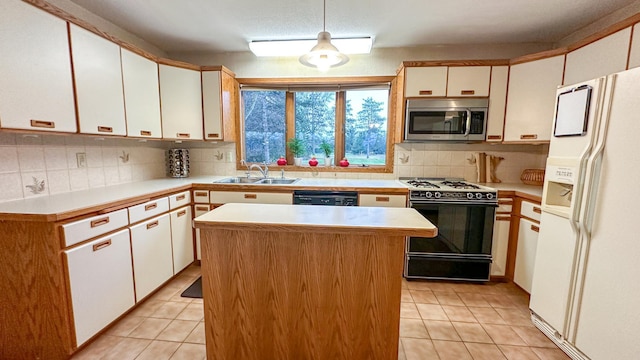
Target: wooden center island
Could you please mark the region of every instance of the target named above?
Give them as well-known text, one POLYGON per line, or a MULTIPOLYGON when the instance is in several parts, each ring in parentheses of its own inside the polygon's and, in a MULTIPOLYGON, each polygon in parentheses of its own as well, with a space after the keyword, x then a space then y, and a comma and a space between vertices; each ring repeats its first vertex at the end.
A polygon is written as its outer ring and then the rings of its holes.
POLYGON ((194 223, 201 233, 202 275, 207 359, 397 359, 398 351, 400 307, 405 236, 435 237, 437 233, 436 227, 412 208, 347 207, 296 205, 233 204, 224 205, 195 219, 194 223))

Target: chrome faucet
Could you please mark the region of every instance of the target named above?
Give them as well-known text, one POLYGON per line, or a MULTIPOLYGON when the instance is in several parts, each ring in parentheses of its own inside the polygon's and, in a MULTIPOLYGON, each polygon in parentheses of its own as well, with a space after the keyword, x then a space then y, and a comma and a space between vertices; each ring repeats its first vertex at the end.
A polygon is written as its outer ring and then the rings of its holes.
POLYGON ((263 178, 267 178, 269 173, 268 165, 265 162, 264 165, 264 170, 260 165, 256 164, 251 164, 248 168, 249 171, 253 170, 255 167, 260 172, 263 178))

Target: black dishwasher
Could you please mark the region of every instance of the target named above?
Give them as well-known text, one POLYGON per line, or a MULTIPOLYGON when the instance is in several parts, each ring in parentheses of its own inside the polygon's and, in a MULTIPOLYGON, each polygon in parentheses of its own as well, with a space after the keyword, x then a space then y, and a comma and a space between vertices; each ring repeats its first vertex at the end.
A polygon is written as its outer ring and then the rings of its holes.
POLYGON ((317 205, 340 206, 358 206, 358 193, 355 191, 335 191, 313 190, 296 190, 293 194, 293 205, 317 205))

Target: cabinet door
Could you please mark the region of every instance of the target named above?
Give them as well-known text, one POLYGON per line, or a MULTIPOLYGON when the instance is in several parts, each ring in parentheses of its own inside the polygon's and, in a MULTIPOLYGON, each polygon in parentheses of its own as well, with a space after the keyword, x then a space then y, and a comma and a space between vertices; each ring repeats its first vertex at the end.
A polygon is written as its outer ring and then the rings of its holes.
POLYGON ((136 294, 136 301, 138 302, 160 286, 173 275, 173 263, 172 254, 171 231, 169 214, 165 214, 137 225, 130 228, 131 232, 131 244, 136 294))
POLYGON ((564 84, 574 84, 625 70, 627 65, 627 59, 630 44, 631 28, 629 27, 608 36, 583 47, 575 50, 567 54, 564 79, 564 84))
POLYGON ((191 208, 189 206, 170 212, 171 226, 171 233, 173 256, 173 273, 176 274, 191 264, 194 260, 193 233, 191 225, 191 208))
POLYGON ((66 22, 58 18, 21 1, 1 1, 0 6, 0 49, 4 49, 0 58, 0 123, 0 127, 5 128, 63 132, 77 132, 70 58, 66 22))
POLYGON ((501 142, 503 139, 503 134, 505 118, 505 111, 507 96, 507 86, 509 71, 509 66, 493 66, 491 72, 491 79, 489 99, 489 104, 486 142, 501 142))
POLYGON ((118 45, 99 36, 75 25, 70 24, 70 34, 77 103, 78 117, 81 133, 107 135, 126 135, 126 130, 120 49, 118 45))
POLYGON ((396 195, 374 194, 359 194, 359 201, 358 205, 361 206, 384 207, 406 207, 407 203, 407 197, 404 195, 396 195))
POLYGON ((530 294, 531 290, 538 239, 539 224, 525 219, 520 219, 517 246, 514 274, 514 282, 530 294))
POLYGON ((629 62, 628 67, 629 69, 640 66, 640 24, 633 25, 633 34, 629 57, 629 62))
POLYGON ((222 140, 223 138, 222 110, 221 95, 221 86, 220 71, 204 71, 202 74, 202 92, 204 115, 204 136, 205 140, 222 140))
POLYGON ((64 252, 67 260, 69 282, 76 335, 76 345, 81 345, 125 312, 135 304, 133 277, 129 236, 129 229, 121 231, 74 248, 64 252))
POLYGON ((127 125, 127 132, 129 137, 155 138, 161 138, 160 98, 159 91, 158 68, 157 63, 126 49, 121 49, 121 53, 125 106, 127 125))
POLYGON ((497 215, 494 224, 492 243, 492 253, 491 276, 505 276, 505 273, 507 261, 507 253, 508 247, 511 217, 508 215, 497 215))
POLYGON ((560 55, 531 62, 513 65, 510 70, 505 127, 505 141, 514 142, 530 142, 549 141, 553 122, 556 89, 562 82, 564 62, 564 56, 560 55))
POLYGON ((405 69, 405 97, 425 97, 436 96, 441 97, 446 96, 447 80, 447 66, 439 66, 437 67, 409 67, 405 69))
POLYGON ((161 64, 159 66, 162 124, 163 139, 184 139, 203 140, 203 133, 202 95, 201 84, 201 75, 199 71, 161 64))
POLYGON ((489 66, 468 66, 464 67, 448 67, 447 97, 457 97, 478 96, 485 97, 489 96, 489 90, 491 67, 489 66))
MULTIPOLYGON (((207 205, 195 205, 194 208, 194 217, 197 217, 206 213, 210 211, 210 207, 207 203, 207 205)), ((197 260, 201 260, 200 236, 200 231, 199 229, 195 229, 196 237, 196 258, 197 260)))
POLYGON ((210 201, 215 204, 232 203, 251 203, 274 204, 293 204, 293 197, 292 193, 279 193, 257 192, 247 192, 225 191, 210 191, 210 201))

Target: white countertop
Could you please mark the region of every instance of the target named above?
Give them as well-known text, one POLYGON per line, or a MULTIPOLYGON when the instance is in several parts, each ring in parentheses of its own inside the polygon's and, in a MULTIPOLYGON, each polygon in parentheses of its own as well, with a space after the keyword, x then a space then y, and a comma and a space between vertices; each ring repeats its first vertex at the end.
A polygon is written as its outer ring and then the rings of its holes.
MULTIPOLYGON (((143 197, 148 194, 168 192, 193 185, 212 185, 214 181, 229 177, 208 175, 188 178, 164 178, 90 189, 46 196, 42 196, 7 202, 0 202, 0 214, 33 215, 50 215, 70 213, 112 204, 116 202, 143 197)), ((281 188, 316 187, 338 188, 345 187, 364 189, 403 189, 407 187, 397 180, 345 179, 309 178, 302 178, 301 180, 292 184, 276 185, 281 188)), ((487 183, 483 185, 502 190, 512 190, 542 197, 542 187, 521 184, 487 183)), ((250 185, 257 190, 266 187, 263 185, 250 185)), ((237 184, 224 184, 231 187, 237 184)), ((241 184, 246 187, 249 184, 241 184)))
POLYGON ((302 232, 317 231, 323 232, 330 231, 369 233, 385 233, 389 235, 434 237, 437 233, 437 228, 413 208, 362 207, 267 204, 250 204, 228 203, 194 219, 195 227, 200 229, 211 228, 235 229, 242 230, 252 229, 283 231, 298 231, 302 232))

